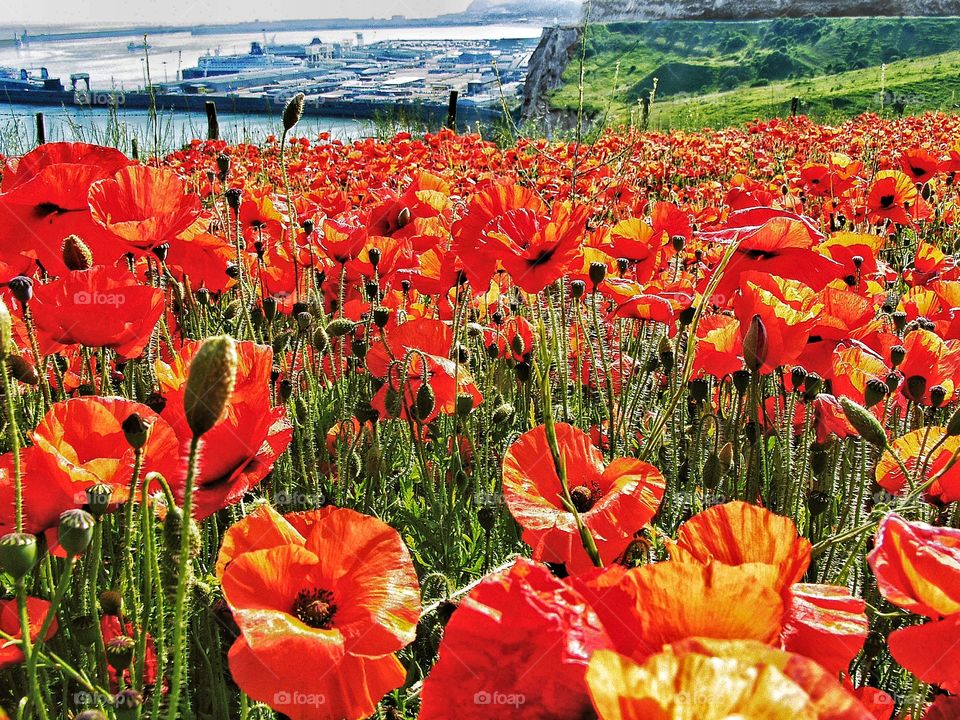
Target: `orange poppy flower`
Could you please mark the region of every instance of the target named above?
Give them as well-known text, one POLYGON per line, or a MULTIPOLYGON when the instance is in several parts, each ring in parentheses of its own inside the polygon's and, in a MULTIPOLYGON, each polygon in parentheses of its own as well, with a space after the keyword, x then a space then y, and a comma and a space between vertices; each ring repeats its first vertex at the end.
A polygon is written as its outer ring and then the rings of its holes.
POLYGON ((927 182, 939 172, 941 163, 938 157, 926 149, 917 147, 906 149, 900 159, 900 168, 905 173, 917 184, 922 184, 927 182))
MULTIPOLYGON (((960 499, 960 463, 946 469, 955 454, 960 451, 960 436, 946 437, 946 427, 927 427, 910 432, 893 441, 892 448, 912 473, 917 473, 923 464, 926 470, 923 478, 916 478, 917 484, 922 484, 947 469, 926 491, 927 497, 936 498, 944 504, 960 499)), ((884 452, 876 467, 876 480, 879 485, 892 494, 897 495, 908 485, 900 467, 890 450, 884 452)))
MULTIPOLYGON (((273 354, 270 348, 247 341, 236 342, 238 366, 234 391, 227 405, 224 417, 204 436, 194 502, 196 517, 203 518, 238 501, 267 475, 278 457, 285 451, 291 440, 293 431, 284 406, 270 407, 270 376, 273 366, 273 354)), ((185 418, 183 400, 190 363, 202 343, 188 340, 170 365, 157 360, 156 371, 165 403, 161 415, 173 428, 183 444, 193 437, 185 418)), ((176 492, 182 492, 186 472, 181 472, 174 478, 168 478, 176 492)))
POLYGON ((742 343, 739 323, 736 318, 726 315, 718 314, 703 317, 697 327, 697 339, 693 370, 694 375, 707 374, 721 378, 743 368, 742 352, 742 343))
MULTIPOLYGON (((85 494, 72 485, 69 478, 62 473, 32 472, 33 466, 43 467, 36 458, 43 452, 33 445, 20 449, 21 474, 22 478, 24 530, 32 534, 39 534, 57 526, 60 515, 63 511, 81 506, 86 502, 85 494)), ((15 531, 15 479, 13 469, 12 453, 0 454, 0 535, 15 531)))
MULTIPOLYGON (((602 560, 608 564, 622 554, 636 533, 653 518, 663 497, 665 482, 660 472, 652 465, 633 458, 619 458, 605 467, 602 456, 586 433, 570 425, 557 423, 556 434, 561 458, 565 464, 570 494, 582 521, 593 537, 602 560)), ((503 492, 511 514, 523 528, 523 540, 534 549, 534 559, 565 564, 572 571, 589 567, 593 564, 583 547, 573 514, 565 509, 560 499, 561 486, 547 441, 545 428, 540 426, 520 436, 508 449, 503 459, 503 492)))
POLYGON ((913 180, 905 173, 895 170, 881 170, 876 175, 867 197, 868 218, 871 223, 878 224, 887 221, 900 225, 906 225, 911 224, 911 210, 918 200, 918 192, 913 180))
MULTIPOLYGON (((0 600, 0 631, 18 641, 22 638, 22 629, 19 617, 18 604, 16 599, 0 600)), ((27 615, 31 641, 36 641, 39 637, 42 625, 50 607, 49 601, 34 597, 27 597, 26 602, 27 615)), ((4 670, 23 662, 24 657, 23 653, 16 644, 4 640, 0 647, 0 670, 4 670)), ((55 635, 58 629, 58 624, 55 617, 44 639, 48 640, 55 635)))
POLYGON ((464 720, 506 720, 517 717, 544 718, 585 718, 590 706, 583 676, 592 652, 610 646, 610 641, 598 618, 582 596, 563 581, 553 576, 544 566, 519 558, 509 570, 485 577, 459 605, 446 626, 437 661, 423 685, 420 720, 447 720, 455 717, 464 720))
POLYGON ((960 692, 960 647, 955 640, 960 634, 960 530, 936 527, 920 522, 908 522, 896 514, 889 514, 879 525, 874 549, 867 557, 881 593, 888 601, 904 609, 931 618, 928 623, 899 628, 888 637, 888 646, 894 659, 924 682, 936 684, 953 693, 960 692))
POLYGON ((48 284, 34 286, 34 296, 31 302, 41 351, 45 354, 57 352, 70 345, 82 345, 88 347, 104 347, 112 349, 122 358, 134 358, 142 354, 164 309, 164 294, 162 290, 143 285, 123 268, 97 265, 87 270, 72 271, 48 284))
POLYGON ((141 165, 132 165, 119 170, 113 177, 93 184, 89 191, 89 205, 94 221, 121 241, 131 250, 146 251, 173 240, 193 225, 200 216, 201 205, 199 196, 187 192, 184 183, 173 171, 141 165))
POLYGON ((734 717, 761 718, 772 720, 872 720, 872 715, 827 672, 806 658, 770 648, 758 642, 694 639, 668 646, 641 664, 610 650, 599 650, 592 656, 586 675, 591 698, 600 720, 672 720, 679 717, 701 720, 723 720, 734 717))
POLYGON ((124 252, 113 236, 93 221, 88 204, 88 189, 94 182, 111 176, 131 162, 116 149, 81 143, 60 142, 41 145, 19 159, 8 158, 2 174, 3 180, 0 186, 0 259, 28 274, 34 259, 50 273, 58 275, 65 271, 61 251, 63 239, 72 234, 79 235, 90 248, 97 262, 111 263, 124 252))
POLYGON ((871 720, 871 714, 830 675, 813 662, 801 656, 773 649, 753 641, 728 641, 699 638, 673 644, 641 666, 607 651, 599 651, 588 670, 587 681, 601 720, 607 719, 696 717, 706 719, 738 716, 773 718, 819 718, 825 720, 871 720), (619 695, 620 708, 614 702, 619 695))
POLYGON ((122 424, 135 413, 150 428, 147 440, 143 447, 144 459, 141 478, 151 471, 159 472, 169 479, 175 477, 179 466, 180 442, 170 425, 145 405, 120 398, 89 396, 71 399, 53 405, 31 435, 37 450, 31 458, 32 472, 50 477, 60 474, 67 485, 74 488, 78 499, 77 505, 83 505, 85 489, 99 483, 110 486, 113 491, 112 502, 123 502, 128 499, 134 464, 135 453, 125 436, 122 424))
POLYGON ((421 609, 419 584, 410 556, 398 533, 378 519, 347 509, 330 507, 282 517, 265 504, 227 531, 217 565, 224 596, 241 634, 228 653, 231 675, 245 693, 296 720, 357 719, 369 717, 382 696, 404 683, 405 671, 394 653, 414 640, 421 609))
POLYGON ((902 392, 907 398, 926 405, 931 405, 930 389, 936 386, 942 387, 945 392, 944 403, 949 403, 953 397, 960 368, 960 341, 945 341, 929 330, 917 329, 907 334, 903 342, 905 351, 904 359, 898 367, 906 381, 901 384, 902 392))

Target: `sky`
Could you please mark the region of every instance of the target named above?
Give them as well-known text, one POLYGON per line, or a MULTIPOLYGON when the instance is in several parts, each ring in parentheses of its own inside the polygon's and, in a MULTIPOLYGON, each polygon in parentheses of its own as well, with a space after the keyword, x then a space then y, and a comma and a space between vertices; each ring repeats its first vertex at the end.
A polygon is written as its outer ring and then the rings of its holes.
POLYGON ((270 20, 311 18, 362 18, 404 15, 411 17, 431 17, 439 14, 462 11, 469 5, 470 0, 123 0, 32 0, 26 3, 15 0, 0 0, 0 25, 29 24, 94 24, 105 23, 170 24, 174 25, 226 23, 250 20, 270 20))

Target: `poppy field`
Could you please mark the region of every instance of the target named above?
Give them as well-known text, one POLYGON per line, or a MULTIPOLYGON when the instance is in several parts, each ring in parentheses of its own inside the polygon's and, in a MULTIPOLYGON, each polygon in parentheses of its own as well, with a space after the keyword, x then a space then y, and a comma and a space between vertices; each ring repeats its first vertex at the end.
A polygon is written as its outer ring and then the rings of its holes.
POLYGON ((452 131, 349 142, 297 136, 297 99, 263 147, 197 140, 166 156, 136 162, 111 147, 52 142, 4 162, 0 185, 0 705, 10 718, 174 718, 651 720, 960 718, 960 117, 934 113, 895 120, 868 114, 830 128, 799 117, 716 131, 657 133, 621 128, 586 144, 521 138, 506 146, 452 131))

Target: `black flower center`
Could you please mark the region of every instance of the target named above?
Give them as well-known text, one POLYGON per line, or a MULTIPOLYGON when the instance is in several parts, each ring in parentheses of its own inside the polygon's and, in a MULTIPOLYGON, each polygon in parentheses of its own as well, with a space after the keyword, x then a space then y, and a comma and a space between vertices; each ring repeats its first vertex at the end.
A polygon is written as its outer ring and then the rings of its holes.
POLYGON ((596 481, 592 481, 589 486, 582 484, 571 489, 570 494, 571 499, 574 506, 579 513, 584 513, 589 511, 596 503, 602 495, 599 485, 596 481))
POLYGON ((880 197, 880 204, 882 208, 889 208, 893 206, 895 199, 895 195, 885 195, 880 197))
POLYGON ((333 619, 337 611, 337 607, 333 602, 334 597, 332 592, 318 588, 308 588, 300 591, 296 596, 293 607, 293 615, 305 624, 313 628, 322 629, 330 629, 333 625, 333 619))

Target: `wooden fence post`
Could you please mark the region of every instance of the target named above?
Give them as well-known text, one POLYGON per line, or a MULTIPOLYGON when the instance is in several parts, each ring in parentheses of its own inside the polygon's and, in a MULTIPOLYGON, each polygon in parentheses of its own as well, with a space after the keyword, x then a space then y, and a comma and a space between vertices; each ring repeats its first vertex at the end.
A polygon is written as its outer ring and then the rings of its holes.
POLYGON ((207 116, 208 132, 207 136, 208 140, 220 140, 219 127, 216 106, 213 101, 205 101, 205 108, 207 116))
POLYGON ((449 96, 447 118, 446 123, 446 127, 456 132, 457 122, 457 113, 458 91, 452 90, 449 96))
POLYGON ((46 140, 44 117, 43 112, 36 112, 36 133, 37 145, 45 144, 46 140))

